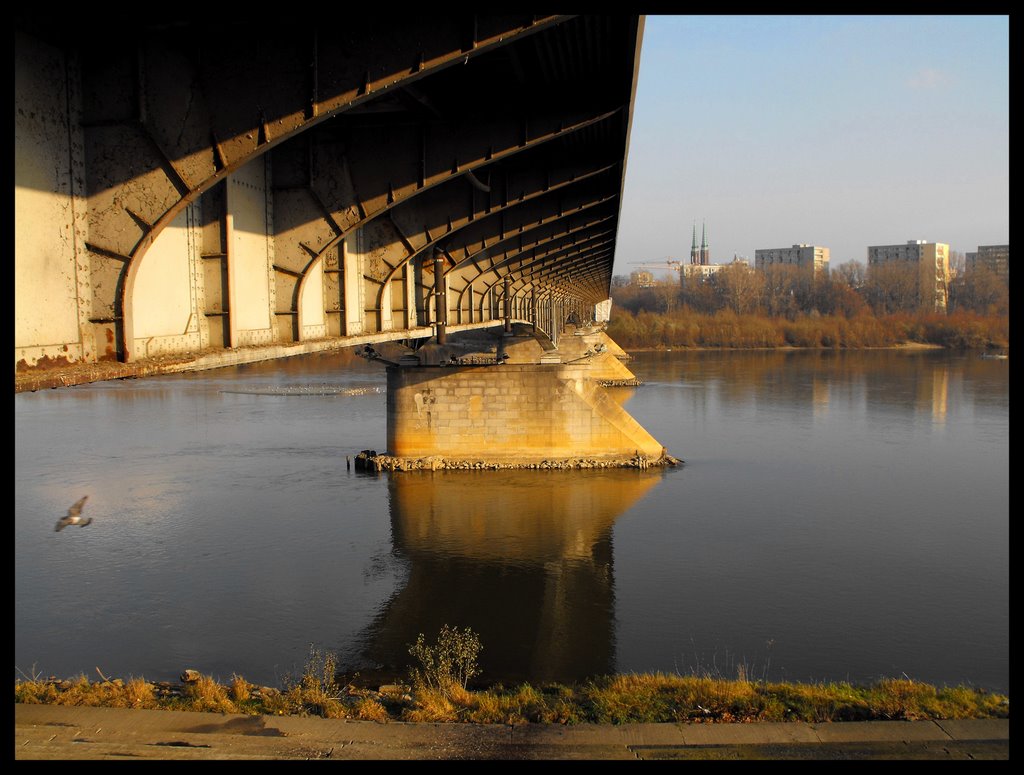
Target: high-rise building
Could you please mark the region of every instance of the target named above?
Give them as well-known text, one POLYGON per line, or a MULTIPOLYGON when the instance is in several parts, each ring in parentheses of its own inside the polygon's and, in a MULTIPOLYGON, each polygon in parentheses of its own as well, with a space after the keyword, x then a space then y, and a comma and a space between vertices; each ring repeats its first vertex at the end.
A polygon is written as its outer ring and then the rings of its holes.
POLYGON ((771 266, 793 266, 811 273, 814 279, 818 279, 828 274, 830 255, 829 248, 820 246, 804 244, 796 244, 789 248, 763 249, 755 249, 755 268, 762 271, 771 266))
POLYGON ((978 246, 977 252, 965 254, 965 271, 969 272, 978 266, 984 266, 1003 280, 1008 283, 1008 245, 1001 245, 978 246))
POLYGON ((867 247, 868 270, 869 276, 876 268, 888 265, 902 265, 915 267, 917 274, 919 303, 921 307, 946 312, 947 305, 949 278, 949 245, 944 243, 933 243, 922 240, 911 240, 904 244, 867 247))

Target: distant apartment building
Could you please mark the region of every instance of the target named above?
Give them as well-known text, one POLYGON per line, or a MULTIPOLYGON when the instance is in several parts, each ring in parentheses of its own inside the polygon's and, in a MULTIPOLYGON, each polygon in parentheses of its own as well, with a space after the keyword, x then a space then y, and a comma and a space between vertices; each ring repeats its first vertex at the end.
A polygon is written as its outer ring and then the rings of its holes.
POLYGON ((990 245, 988 246, 978 246, 977 252, 969 252, 965 254, 965 271, 969 272, 978 266, 984 266, 1008 284, 1008 245, 990 245))
POLYGON ((922 240, 911 240, 904 244, 867 247, 868 270, 869 276, 875 268, 887 265, 903 265, 917 267, 919 303, 921 307, 945 312, 947 308, 949 277, 949 245, 944 243, 933 243, 922 240))
POLYGON ((749 261, 744 258, 734 257, 734 260, 728 264, 700 264, 682 265, 680 268, 680 279, 681 283, 684 287, 695 282, 704 282, 711 278, 724 268, 734 265, 741 265, 749 269, 749 261))
POLYGON ((711 264, 692 264, 680 266, 680 276, 681 284, 684 286, 698 281, 703 282, 710 278, 723 268, 723 265, 711 264))
POLYGON ((655 280, 654 276, 651 272, 643 270, 639 270, 630 273, 630 284, 634 286, 643 287, 651 287, 655 285, 655 280))
POLYGON ((813 274, 814 279, 819 279, 827 275, 829 270, 830 250, 826 247, 804 244, 796 244, 789 248, 761 249, 755 250, 755 269, 762 271, 769 267, 778 266, 792 266, 813 274))

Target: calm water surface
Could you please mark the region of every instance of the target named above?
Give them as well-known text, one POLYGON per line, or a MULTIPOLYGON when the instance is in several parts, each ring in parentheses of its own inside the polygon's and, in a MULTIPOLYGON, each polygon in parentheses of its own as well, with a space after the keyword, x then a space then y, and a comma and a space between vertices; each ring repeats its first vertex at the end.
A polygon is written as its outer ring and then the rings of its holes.
POLYGON ((349 671, 405 673, 408 644, 446 623, 479 631, 485 680, 567 681, 613 671, 698 671, 734 678, 739 668, 760 679, 868 681, 891 676, 1009 691, 1008 567, 1009 363, 944 352, 856 352, 639 353, 630 366, 645 384, 623 395, 628 411, 687 465, 659 471, 445 472, 371 476, 346 469, 345 455, 386 447, 383 368, 342 352, 177 376, 93 384, 15 396, 15 674, 112 675, 172 680, 185 668, 276 685, 301 671, 312 646, 336 652, 349 671), (55 521, 84 493, 93 525, 54 532, 55 521))

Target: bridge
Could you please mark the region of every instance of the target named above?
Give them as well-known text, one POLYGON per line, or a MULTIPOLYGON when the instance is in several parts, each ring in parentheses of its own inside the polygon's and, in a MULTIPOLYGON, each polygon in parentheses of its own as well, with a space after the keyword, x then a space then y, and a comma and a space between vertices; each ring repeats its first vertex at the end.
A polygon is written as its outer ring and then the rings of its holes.
POLYGON ((443 348, 458 333, 488 327, 510 338, 525 327, 555 363, 566 320, 592 321, 606 316, 643 28, 642 16, 384 13, 297 20, 139 14, 117 23, 83 11, 79 17, 22 12, 15 24, 15 389, 33 389, 77 368, 83 379, 209 367, 347 346, 402 341, 414 354, 426 341, 443 348))

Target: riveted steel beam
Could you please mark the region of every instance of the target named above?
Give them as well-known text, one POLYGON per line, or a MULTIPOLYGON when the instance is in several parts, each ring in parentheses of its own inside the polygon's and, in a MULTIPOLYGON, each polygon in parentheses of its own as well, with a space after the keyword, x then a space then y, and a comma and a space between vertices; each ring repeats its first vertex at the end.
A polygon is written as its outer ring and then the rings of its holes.
MULTIPOLYGON (((410 229, 401 228, 406 225, 399 221, 398 213, 392 213, 391 218, 409 237, 415 249, 411 253, 402 245, 400 251, 395 251, 396 244, 391 242, 392 253, 397 259, 392 268, 380 278, 385 282, 389 281, 396 271, 414 258, 443 240, 447 247, 448 242, 469 226, 486 221, 490 228, 490 233, 503 233, 505 228, 500 217, 508 212, 521 218, 526 213, 526 217, 533 217, 527 208, 520 210, 521 206, 531 204, 540 199, 552 199, 541 209, 541 220, 544 214, 550 215, 553 211, 564 209, 564 202, 569 201, 574 209, 581 208, 586 203, 577 196, 562 200, 562 208, 556 195, 564 190, 568 192, 607 173, 615 165, 603 165, 595 168, 578 167, 564 181, 545 190, 532 190, 522 189, 521 195, 499 207, 495 207, 489 215, 479 219, 472 219, 465 213, 455 219, 450 217, 448 229, 440 225, 432 234, 428 226, 421 226, 417 230, 414 223, 409 223, 410 229), (416 239, 409 235, 412 231, 418 231, 416 239)), ((417 208, 414 215, 421 216, 428 208, 417 208)), ((449 205, 443 200, 439 206, 445 208, 449 205)), ((388 251, 382 251, 380 255, 386 255, 388 251)), ((434 221, 440 220, 435 214, 434 221)))
MULTIPOLYGON (((222 192, 246 185, 248 223, 236 232, 252 235, 264 189, 269 313, 300 318, 295 337, 371 331, 376 311, 381 331, 414 322, 435 282, 431 250, 443 249, 447 290, 460 298, 476 283, 471 305, 496 303, 486 283, 508 279, 510 295, 545 288, 566 299, 596 296, 610 281, 611 258, 597 250, 600 235, 617 229, 643 22, 636 16, 425 15, 357 14, 329 32, 292 19, 205 25, 197 19, 169 20, 143 11, 119 26, 39 22, 32 32, 68 53, 68 94, 79 95, 71 134, 81 136, 84 267, 91 299, 88 318, 119 321, 117 357, 132 358, 133 315, 145 316, 135 292, 140 260, 175 217, 202 196, 202 238, 189 225, 189 240, 200 239, 213 311, 232 316, 224 302, 236 289, 215 268, 231 266, 230 250, 252 250, 253 242, 225 243, 234 215, 222 192), (316 308, 320 285, 322 272, 325 324, 316 308), (262 172, 245 165, 262 156, 262 172)), ((157 255, 157 262, 172 261, 176 235, 157 255)), ((148 336, 156 319, 150 316, 137 328, 148 336)), ((204 294, 202 281, 189 293, 204 294)), ((260 265, 245 258, 250 273, 260 265)))
MULTIPOLYGON (((540 267, 552 266, 561 261, 570 249, 579 249, 592 245, 594 240, 603 239, 604 242, 613 241, 614 233, 612 229, 594 234, 581 228, 572 231, 573 241, 564 245, 567 235, 563 234, 543 240, 523 251, 510 251, 503 254, 501 262, 492 262, 486 270, 482 269, 475 273, 464 274, 459 277, 464 282, 464 288, 479 280, 487 282, 490 275, 500 275, 502 271, 516 275, 520 280, 525 267, 536 261, 540 261, 540 267)), ((543 273, 532 267, 529 273, 530 277, 543 273)))

